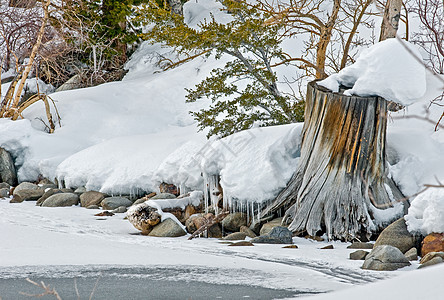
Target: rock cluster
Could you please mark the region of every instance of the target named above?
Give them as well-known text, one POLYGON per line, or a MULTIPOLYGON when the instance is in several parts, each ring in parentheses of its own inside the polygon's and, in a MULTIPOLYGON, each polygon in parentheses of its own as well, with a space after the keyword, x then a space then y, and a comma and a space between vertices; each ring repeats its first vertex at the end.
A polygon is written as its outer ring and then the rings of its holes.
MULTIPOLYGON (((94 216, 108 217, 127 212, 127 218, 142 234, 155 237, 178 237, 203 231, 201 236, 213 238, 221 238, 231 246, 254 246, 254 244, 289 244, 283 248, 299 249, 293 242, 293 234, 282 222, 282 218, 262 220, 250 225, 245 213, 235 212, 216 216, 214 212, 204 212, 203 197, 202 192, 198 192, 202 198, 197 203, 181 205, 181 200, 191 200, 191 193, 179 195, 179 191, 174 185, 162 183, 160 188, 161 194, 151 193, 139 199, 123 196, 112 196, 96 191, 87 191, 83 186, 75 189, 62 188, 46 179, 37 183, 23 182, 15 187, 7 182, 0 182, 0 198, 9 198, 10 203, 20 203, 24 201, 36 201, 36 206, 49 207, 61 207, 77 205, 90 209, 103 209, 94 216), (174 204, 157 207, 161 202, 174 204), (205 225, 206 230, 197 231, 205 225)), ((391 224, 381 232, 375 243, 354 242, 346 248, 356 250, 349 253, 349 259, 354 260, 363 260, 362 269, 385 271, 391 271, 411 265, 409 261, 418 261, 418 253, 422 257, 419 262, 421 268, 444 262, 444 233, 430 233, 426 238, 409 233, 405 222, 402 218, 391 224)), ((4 170, 12 168, 1 167, 0 172, 0 180, 5 181, 12 177, 4 170)), ((8 156, 0 147, 0 158, 3 164, 8 160, 8 156)), ((305 237, 323 242, 323 237, 315 237, 305 237)), ((319 249, 334 249, 332 244, 319 249)))

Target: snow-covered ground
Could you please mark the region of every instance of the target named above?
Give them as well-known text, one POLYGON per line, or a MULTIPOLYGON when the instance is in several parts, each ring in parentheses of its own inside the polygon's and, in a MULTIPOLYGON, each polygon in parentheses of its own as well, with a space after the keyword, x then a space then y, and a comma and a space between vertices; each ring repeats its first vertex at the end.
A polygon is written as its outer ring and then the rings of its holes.
POLYGON ((191 277, 187 279, 213 283, 225 283, 251 285, 309 293, 314 292, 324 292, 347 288, 357 284, 363 284, 403 273, 417 266, 417 262, 411 267, 391 273, 360 270, 363 261, 353 261, 348 259, 349 253, 355 250, 345 248, 349 244, 338 242, 320 242, 299 238, 293 238, 299 249, 283 249, 281 245, 256 245, 252 247, 230 247, 216 239, 196 239, 188 241, 186 236, 178 238, 158 238, 139 235, 137 230, 121 214, 110 217, 94 217, 98 210, 89 210, 79 207, 57 208, 46 208, 35 206, 35 202, 31 201, 12 205, 5 199, 0 201, 0 258, 0 278, 22 278, 29 274, 34 274, 46 266, 112 265, 156 266, 163 267, 173 266, 178 269, 177 278, 183 278, 186 274, 181 274, 180 269, 189 266, 214 269, 214 276, 191 277), (333 243, 335 250, 320 250, 320 248, 333 243))

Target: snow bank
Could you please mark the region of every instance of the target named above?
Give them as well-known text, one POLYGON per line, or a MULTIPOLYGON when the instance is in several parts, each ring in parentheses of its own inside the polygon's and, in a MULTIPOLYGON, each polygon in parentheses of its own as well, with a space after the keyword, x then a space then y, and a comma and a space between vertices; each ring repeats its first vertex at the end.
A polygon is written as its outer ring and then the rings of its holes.
POLYGON ((179 207, 184 210, 186 206, 191 205, 195 206, 199 206, 203 199, 203 192, 201 191, 194 191, 189 193, 191 194, 187 197, 171 199, 153 199, 146 201, 147 204, 153 207, 159 208, 163 210, 163 209, 168 208, 174 208, 179 207))
POLYGON ((363 50, 354 64, 345 68, 338 73, 332 75, 326 79, 319 82, 319 84, 337 93, 341 85, 352 88, 343 93, 347 95, 372 96, 379 96, 406 106, 413 103, 423 96, 426 90, 426 77, 424 65, 420 62, 422 59, 418 49, 412 44, 396 39, 389 39, 378 43, 367 49, 363 50))
POLYGON ((409 232, 418 233, 425 235, 435 232, 439 233, 444 232, 444 188, 431 188, 418 195, 412 203, 407 215, 405 217, 406 222, 409 232))
POLYGON ((262 128, 255 128, 237 133, 222 139, 214 139, 204 143, 187 143, 166 158, 157 171, 156 176, 158 181, 172 182, 177 185, 192 188, 196 186, 203 187, 203 180, 201 172, 205 178, 211 175, 220 175, 224 196, 244 201, 257 202, 267 201, 275 197, 280 190, 285 187, 296 168, 300 153, 300 136, 303 123, 285 125, 262 128))

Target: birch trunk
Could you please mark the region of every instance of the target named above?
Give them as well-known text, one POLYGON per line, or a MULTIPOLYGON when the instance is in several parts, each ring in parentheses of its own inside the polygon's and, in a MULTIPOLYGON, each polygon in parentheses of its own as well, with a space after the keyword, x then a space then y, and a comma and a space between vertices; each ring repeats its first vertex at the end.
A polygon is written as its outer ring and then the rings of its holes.
POLYGON ((395 38, 398 29, 400 16, 401 16, 402 0, 387 0, 386 6, 384 12, 383 20, 381 25, 380 42, 389 38, 395 38))
POLYGON ((297 233, 306 233, 313 235, 326 232, 330 239, 350 240, 369 236, 380 228, 375 221, 375 211, 391 207, 395 199, 402 199, 402 195, 393 182, 387 178, 386 161, 386 145, 387 101, 379 97, 364 97, 348 96, 330 91, 311 82, 308 86, 302 142, 300 163, 297 170, 285 189, 280 193, 271 206, 264 211, 262 215, 281 209, 286 210, 283 222, 289 224, 289 229, 297 233))

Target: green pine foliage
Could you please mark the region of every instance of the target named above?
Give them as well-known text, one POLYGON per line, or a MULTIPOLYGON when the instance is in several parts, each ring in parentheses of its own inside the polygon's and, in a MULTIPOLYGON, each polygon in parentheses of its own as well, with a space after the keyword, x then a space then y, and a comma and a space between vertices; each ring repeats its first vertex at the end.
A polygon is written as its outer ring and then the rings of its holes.
POLYGON ((201 54, 209 55, 214 54, 216 58, 220 58, 224 55, 229 55, 234 58, 223 67, 212 70, 211 75, 192 89, 188 89, 187 101, 192 102, 202 98, 210 99, 212 103, 209 108, 196 112, 192 112, 199 125, 200 129, 209 128, 209 136, 213 135, 226 136, 238 131, 250 128, 254 125, 267 126, 295 122, 303 120, 303 103, 299 101, 292 95, 283 94, 278 88, 278 81, 272 65, 285 60, 280 45, 281 41, 278 34, 282 28, 280 24, 265 25, 265 21, 271 17, 257 8, 235 0, 220 0, 226 10, 232 17, 232 21, 226 24, 220 24, 213 18, 200 24, 198 29, 191 28, 185 24, 181 15, 173 14, 165 6, 161 6, 153 0, 139 11, 139 20, 153 28, 142 37, 153 42, 159 42, 176 49, 178 53, 191 57, 201 54))

